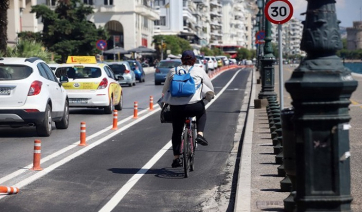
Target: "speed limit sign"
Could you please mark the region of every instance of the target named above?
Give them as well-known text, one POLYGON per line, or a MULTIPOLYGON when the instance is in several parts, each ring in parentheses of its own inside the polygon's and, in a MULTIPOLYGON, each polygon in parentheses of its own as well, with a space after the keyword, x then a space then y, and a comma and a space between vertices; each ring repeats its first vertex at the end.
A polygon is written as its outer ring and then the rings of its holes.
POLYGON ((272 23, 277 24, 283 24, 287 22, 292 18, 293 14, 293 7, 291 3, 287 0, 272 0, 267 3, 265 7, 265 15, 268 20, 272 23))

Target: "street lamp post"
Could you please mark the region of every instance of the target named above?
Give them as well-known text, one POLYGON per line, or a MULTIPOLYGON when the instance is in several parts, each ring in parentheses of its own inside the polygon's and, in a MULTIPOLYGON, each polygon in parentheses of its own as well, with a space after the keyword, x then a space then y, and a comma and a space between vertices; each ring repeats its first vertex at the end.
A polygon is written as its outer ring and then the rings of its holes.
MULTIPOLYGON (((260 107, 262 107, 266 106, 267 102, 267 97, 274 96, 276 96, 276 93, 274 91, 274 68, 273 64, 275 60, 275 56, 273 54, 271 31, 271 22, 267 20, 268 19, 264 16, 263 20, 265 24, 265 37, 264 54, 261 60, 261 73, 260 71, 261 79, 261 90, 259 94, 258 93, 258 98, 260 101, 260 107)), ((267 3, 271 0, 267 0, 266 3, 267 3)))
POLYGON ((293 72, 291 77, 285 84, 286 90, 291 94, 294 111, 293 123, 295 127, 296 155, 296 172, 297 184, 295 200, 297 212, 312 211, 326 212, 331 211, 351 211, 350 164, 349 129, 350 116, 348 107, 350 103, 350 97, 357 87, 358 82, 352 78, 350 70, 344 67, 341 60, 335 53, 343 47, 339 30, 339 22, 336 15, 336 0, 308 0, 308 4, 301 43, 301 49, 307 52, 307 56, 293 72))

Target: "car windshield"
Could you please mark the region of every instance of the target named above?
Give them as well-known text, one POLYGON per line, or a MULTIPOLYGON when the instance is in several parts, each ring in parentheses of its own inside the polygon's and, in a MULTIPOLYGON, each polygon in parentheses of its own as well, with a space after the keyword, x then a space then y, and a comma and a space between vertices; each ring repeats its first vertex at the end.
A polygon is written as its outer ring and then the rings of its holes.
POLYGON ((181 65, 181 62, 177 61, 162 61, 160 62, 158 67, 161 68, 173 68, 177 66, 181 65))
POLYGON ((114 74, 124 74, 125 70, 127 69, 125 65, 123 64, 109 64, 109 67, 113 70, 114 74))
POLYGON ((72 67, 60 67, 56 69, 56 76, 58 77, 63 74, 60 73, 67 73, 65 74, 69 77, 67 78, 79 79, 92 78, 96 78, 101 77, 101 69, 97 67, 87 67, 79 66, 76 66, 72 67))
POLYGON ((27 66, 17 65, 1 65, 0 68, 0 79, 1 81, 12 80, 19 80, 24 79, 30 76, 32 72, 32 68, 27 66))

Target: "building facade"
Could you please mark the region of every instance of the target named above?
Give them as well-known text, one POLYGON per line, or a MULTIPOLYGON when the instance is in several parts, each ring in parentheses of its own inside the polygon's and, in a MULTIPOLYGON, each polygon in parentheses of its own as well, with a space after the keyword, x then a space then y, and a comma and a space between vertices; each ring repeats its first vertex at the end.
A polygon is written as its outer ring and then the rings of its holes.
MULTIPOLYGON (((159 14, 153 9, 154 0, 83 0, 83 3, 87 4, 93 7, 94 13, 88 17, 88 20, 92 22, 98 27, 103 27, 108 30, 111 36, 107 43, 107 49, 110 49, 116 46, 122 47, 127 50, 139 46, 151 46, 152 40, 154 33, 154 21, 159 19, 159 14)), ((11 41, 15 42, 17 38, 17 33, 23 31, 28 31, 37 32, 43 30, 43 25, 41 21, 36 19, 35 14, 30 13, 31 7, 33 5, 45 4, 51 9, 55 8, 58 0, 11 0, 10 7, 8 13, 8 32, 9 42, 11 41)))
POLYGON ((362 49, 362 21, 357 21, 353 22, 353 27, 348 27, 347 30, 347 49, 349 50, 353 50, 362 49))

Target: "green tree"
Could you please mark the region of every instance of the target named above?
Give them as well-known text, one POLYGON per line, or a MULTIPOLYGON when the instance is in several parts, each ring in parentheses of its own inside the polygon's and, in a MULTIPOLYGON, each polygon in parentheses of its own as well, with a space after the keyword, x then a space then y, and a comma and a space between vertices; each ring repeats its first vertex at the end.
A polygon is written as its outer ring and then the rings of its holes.
POLYGON ((213 56, 214 54, 214 52, 210 49, 207 47, 201 47, 200 52, 204 54, 206 56, 213 56))
POLYGON ((155 35, 154 37, 153 35, 152 45, 156 46, 155 47, 156 53, 156 57, 158 60, 162 60, 164 58, 161 58, 161 51, 164 51, 163 48, 162 44, 164 39, 163 35, 155 35))
POLYGON ((192 49, 190 45, 189 41, 174 35, 156 35, 154 36, 153 37, 152 44, 154 44, 156 52, 157 58, 161 58, 161 51, 165 51, 163 52, 164 58, 166 55, 166 50, 170 50, 172 54, 176 55, 180 54, 185 50, 187 50, 192 49), (162 48, 162 41, 163 39, 164 48, 162 48))
POLYGON ((239 50, 238 48, 237 55, 237 60, 250 59, 252 59, 253 55, 252 51, 245 48, 240 48, 239 50))
POLYGON ((87 16, 93 13, 93 8, 89 6, 85 6, 80 0, 60 0, 57 5, 54 11, 53 11, 44 5, 40 5, 32 6, 31 13, 36 13, 36 18, 41 18, 44 25, 42 36, 42 42, 49 51, 55 52, 61 56, 61 62, 65 62, 68 55, 95 55, 98 51, 96 48, 96 41, 99 39, 108 39, 108 33, 102 28, 97 29, 93 23, 87 21, 87 16))
POLYGON ((8 23, 7 12, 9 8, 9 0, 1 0, 0 3, 0 42, 0 55, 6 55, 7 49, 7 27, 8 23))
POLYGON ((51 62, 52 58, 52 53, 48 52, 42 45, 42 43, 29 40, 20 40, 20 41, 16 46, 12 48, 8 48, 7 52, 7 56, 12 57, 27 57, 25 58, 32 57, 38 57, 45 61, 46 62, 51 62))

